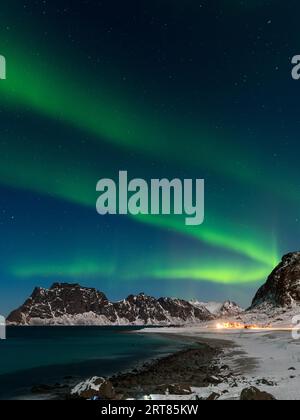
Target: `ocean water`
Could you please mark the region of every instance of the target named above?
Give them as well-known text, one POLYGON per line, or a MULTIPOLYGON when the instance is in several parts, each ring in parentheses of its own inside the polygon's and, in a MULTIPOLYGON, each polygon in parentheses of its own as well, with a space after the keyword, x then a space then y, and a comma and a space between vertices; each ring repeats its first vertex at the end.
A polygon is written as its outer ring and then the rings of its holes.
POLYGON ((189 343, 153 334, 132 334, 139 328, 123 327, 18 327, 7 329, 7 340, 0 340, 0 399, 16 398, 29 395, 31 387, 35 385, 45 384, 64 383, 67 377, 72 376, 79 380, 94 376, 109 376, 134 367, 147 360, 166 355, 186 347, 189 343))

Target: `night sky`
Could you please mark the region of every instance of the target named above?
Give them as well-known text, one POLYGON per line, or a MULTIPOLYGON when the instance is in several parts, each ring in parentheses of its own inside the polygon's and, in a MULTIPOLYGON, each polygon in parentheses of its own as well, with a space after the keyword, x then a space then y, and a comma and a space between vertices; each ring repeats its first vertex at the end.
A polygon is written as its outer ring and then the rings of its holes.
POLYGON ((233 299, 244 305, 248 305, 255 291, 278 262, 284 253, 300 249, 300 192, 299 177, 300 83, 291 79, 291 58, 300 52, 299 1, 259 0, 202 0, 127 0, 56 0, 32 1, 11 0, 2 3, 0 13, 0 52, 7 60, 7 80, 0 80, 0 313, 5 314, 22 303, 36 285, 48 287, 55 281, 77 282, 103 290, 110 299, 120 299, 131 293, 145 292, 152 295, 217 300, 233 299), (171 216, 114 216, 100 217, 96 211, 96 183, 101 178, 117 178, 119 170, 128 170, 130 178, 204 178, 206 182, 206 218, 203 226, 187 227, 182 220, 171 216))

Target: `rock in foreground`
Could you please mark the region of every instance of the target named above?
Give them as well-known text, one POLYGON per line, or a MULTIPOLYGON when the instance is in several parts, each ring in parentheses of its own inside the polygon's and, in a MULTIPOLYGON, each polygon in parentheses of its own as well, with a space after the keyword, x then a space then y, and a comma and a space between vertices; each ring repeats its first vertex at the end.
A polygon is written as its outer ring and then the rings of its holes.
POLYGON ((261 391, 258 389, 254 387, 250 387, 243 390, 241 394, 240 400, 245 401, 272 401, 276 400, 275 397, 270 394, 266 392, 261 391))
POLYGON ((98 377, 94 377, 84 382, 81 382, 72 389, 71 394, 72 397, 82 399, 89 400, 95 398, 105 400, 112 400, 116 398, 116 394, 113 386, 111 382, 103 378, 98 377))

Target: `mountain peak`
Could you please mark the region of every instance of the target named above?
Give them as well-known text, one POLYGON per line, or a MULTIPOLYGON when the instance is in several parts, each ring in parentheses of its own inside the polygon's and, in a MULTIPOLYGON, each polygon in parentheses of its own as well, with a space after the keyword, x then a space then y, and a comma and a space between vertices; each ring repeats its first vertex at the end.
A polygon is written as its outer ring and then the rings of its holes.
POLYGON ((190 302, 195 306, 199 308, 205 308, 212 314, 217 317, 229 317, 238 315, 244 311, 239 305, 234 302, 230 301, 226 301, 223 303, 210 301, 212 302, 203 302, 195 301, 196 300, 190 302))
POLYGON ((163 298, 157 299, 142 293, 138 295, 131 295, 125 300, 118 302, 110 302, 103 293, 91 288, 82 287, 78 284, 54 283, 50 289, 36 288, 30 297, 21 307, 11 313, 7 320, 10 324, 23 325, 162 325, 196 323, 213 319, 213 315, 206 308, 198 308, 186 301, 163 298))
POLYGON ((50 288, 50 290, 59 289, 72 289, 81 288, 80 284, 76 283, 72 284, 73 283, 65 283, 55 282, 55 284, 54 282, 50 288))
POLYGON ((288 254, 283 257, 281 262, 273 271, 268 278, 266 283, 259 289, 253 301, 250 309, 254 309, 266 304, 277 307, 290 307, 300 302, 300 252, 294 252, 288 254))

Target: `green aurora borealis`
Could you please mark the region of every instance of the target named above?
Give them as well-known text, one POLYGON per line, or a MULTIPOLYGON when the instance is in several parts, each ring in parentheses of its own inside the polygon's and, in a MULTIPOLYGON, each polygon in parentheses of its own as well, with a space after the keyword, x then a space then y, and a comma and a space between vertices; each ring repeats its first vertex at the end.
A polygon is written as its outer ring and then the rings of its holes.
MULTIPOLYGON (((15 0, 10 10, 4 10, 0 52, 6 56, 8 80, 0 82, 1 131, 0 146, 0 172, 3 239, 1 265, 4 310, 20 300, 20 294, 37 284, 49 285, 53 281, 64 280, 93 285, 117 298, 127 293, 140 291, 212 299, 219 286, 220 292, 217 297, 240 299, 245 305, 251 298, 251 294, 280 260, 281 254, 297 247, 299 195, 297 149, 297 124, 293 124, 295 97, 286 94, 282 103, 282 94, 297 88, 289 78, 289 58, 296 40, 291 29, 284 40, 277 39, 280 9, 276 2, 271 13, 267 3, 242 10, 242 6, 224 6, 220 0, 195 12, 193 3, 183 11, 167 2, 148 4, 142 12, 135 1, 129 6, 122 5, 116 15, 112 3, 85 2, 84 13, 81 1, 67 2, 66 11, 57 3, 20 8, 15 0), (114 177, 125 168, 131 175, 144 178, 181 177, 206 178, 206 221, 201 227, 186 227, 180 218, 171 216, 99 217, 95 210, 97 181, 102 177, 114 177), (234 20, 241 39, 227 32, 234 20), (220 20, 215 22, 214 9, 222 11, 220 20), (252 30, 242 31, 250 21, 252 30), (217 26, 221 35, 212 35, 217 26), (239 55, 241 45, 248 47, 239 55), (134 15, 135 26, 129 22, 134 15)), ((288 9, 281 20, 290 17, 288 9)))

